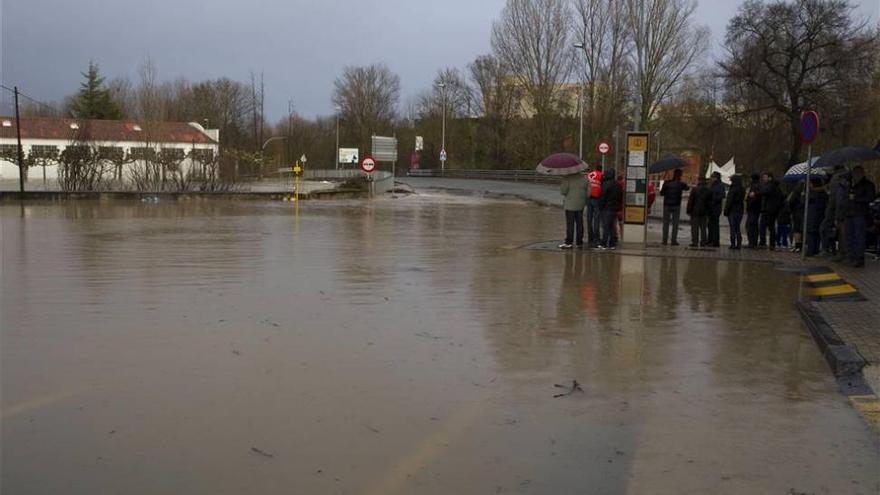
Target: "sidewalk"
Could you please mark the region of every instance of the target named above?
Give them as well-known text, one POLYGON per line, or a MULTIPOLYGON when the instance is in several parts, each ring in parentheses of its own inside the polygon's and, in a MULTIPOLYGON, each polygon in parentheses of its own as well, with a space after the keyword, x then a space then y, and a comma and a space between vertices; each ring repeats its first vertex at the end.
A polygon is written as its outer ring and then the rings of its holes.
MULTIPOLYGON (((685 247, 660 246, 660 223, 652 219, 648 223, 648 246, 625 246, 613 253, 621 255, 696 258, 771 263, 780 267, 804 273, 823 271, 856 289, 863 299, 845 298, 821 298, 812 301, 808 296, 800 305, 815 309, 821 323, 827 323, 828 333, 822 340, 813 327, 815 322, 806 321, 838 377, 853 383, 850 373, 854 366, 862 370, 864 378, 874 390, 880 391, 880 262, 869 259, 865 268, 857 269, 832 262, 826 258, 810 258, 803 261, 800 255, 784 251, 750 250, 731 251, 725 248, 692 250, 685 247), (856 364, 836 362, 845 353, 855 357, 856 364), (829 350, 828 345, 841 347, 829 350), (839 277, 829 274, 836 273, 839 277)), ((561 207, 562 199, 555 184, 436 178, 400 178, 400 182, 406 183, 417 189, 453 190, 488 196, 510 196, 544 205, 561 207)), ((556 243, 537 243, 531 247, 536 249, 555 248, 556 243)), ((690 236, 682 229, 685 239, 690 236)), ((722 231, 722 239, 727 238, 722 231)))

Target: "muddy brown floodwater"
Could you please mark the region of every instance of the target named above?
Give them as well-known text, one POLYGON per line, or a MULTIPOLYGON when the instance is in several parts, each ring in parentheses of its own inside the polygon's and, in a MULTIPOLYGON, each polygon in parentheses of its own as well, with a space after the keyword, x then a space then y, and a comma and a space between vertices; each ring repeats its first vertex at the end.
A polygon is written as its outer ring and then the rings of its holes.
POLYGON ((793 308, 798 289, 796 277, 761 264, 516 250, 517 245, 557 237, 561 212, 523 203, 427 195, 368 203, 307 203, 296 216, 289 203, 218 203, 164 204, 76 202, 0 206, 2 229, 2 494, 319 494, 483 494, 876 493, 880 487, 880 454, 874 437, 837 389, 827 366, 793 308), (574 379, 584 389, 556 399, 571 383, 574 379))

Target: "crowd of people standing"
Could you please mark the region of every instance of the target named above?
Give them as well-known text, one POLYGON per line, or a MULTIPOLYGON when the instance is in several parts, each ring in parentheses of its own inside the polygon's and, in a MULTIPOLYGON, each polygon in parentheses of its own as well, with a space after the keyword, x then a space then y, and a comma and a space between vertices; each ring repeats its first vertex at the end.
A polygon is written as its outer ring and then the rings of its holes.
MULTIPOLYGON (((732 175, 729 188, 723 183, 721 174, 715 171, 709 179, 701 178, 693 189, 682 179, 683 171, 676 168, 671 179, 664 182, 659 193, 663 201, 662 245, 677 246, 682 204, 686 192, 690 191, 685 208, 690 218, 692 248, 721 248, 720 229, 721 216, 725 217, 729 226, 729 248, 735 250, 744 249, 789 249, 794 252, 805 250, 805 256, 827 256, 860 268, 865 264, 866 233, 873 222, 871 207, 876 198, 876 187, 865 175, 863 167, 857 166, 850 171, 837 166, 831 176, 813 176, 807 186, 802 180, 787 195, 772 173, 752 174, 748 185, 744 184, 742 175, 732 175), (745 219, 745 246, 742 228, 745 219)), ((611 168, 604 172, 595 166, 586 175, 578 173, 562 178, 561 188, 566 218, 566 237, 559 249, 583 248, 585 232, 589 248, 616 249, 619 229, 618 223, 623 209, 624 185, 611 168), (586 208, 586 233, 584 213, 586 208)), ((648 209, 653 201, 653 188, 649 188, 648 209)))

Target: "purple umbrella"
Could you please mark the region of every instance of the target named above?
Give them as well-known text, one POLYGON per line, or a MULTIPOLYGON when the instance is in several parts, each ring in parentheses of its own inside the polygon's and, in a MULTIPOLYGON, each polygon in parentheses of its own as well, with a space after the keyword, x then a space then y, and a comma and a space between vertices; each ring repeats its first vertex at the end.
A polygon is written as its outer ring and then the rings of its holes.
POLYGON ((562 176, 575 174, 589 169, 589 165, 573 154, 563 153, 558 153, 545 158, 536 168, 537 172, 548 175, 562 176))

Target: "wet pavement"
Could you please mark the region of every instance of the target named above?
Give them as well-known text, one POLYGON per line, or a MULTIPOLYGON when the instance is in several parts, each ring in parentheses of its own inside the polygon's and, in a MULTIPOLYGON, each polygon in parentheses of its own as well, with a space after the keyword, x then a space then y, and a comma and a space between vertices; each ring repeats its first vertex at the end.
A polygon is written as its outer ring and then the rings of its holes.
POLYGON ((2 233, 2 292, 0 358, 2 493, 356 493, 876 493, 880 488, 880 445, 844 397, 792 304, 801 289, 798 276, 763 264, 711 259, 666 258, 532 251, 517 247, 558 236, 559 210, 518 202, 428 194, 391 200, 303 203, 297 215, 290 203, 75 203, 0 205, 2 233), (584 390, 556 398, 570 383, 576 379, 584 390))

